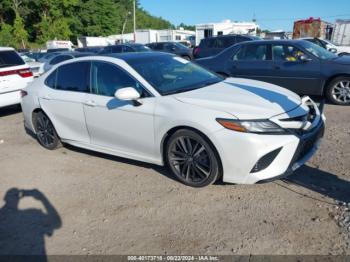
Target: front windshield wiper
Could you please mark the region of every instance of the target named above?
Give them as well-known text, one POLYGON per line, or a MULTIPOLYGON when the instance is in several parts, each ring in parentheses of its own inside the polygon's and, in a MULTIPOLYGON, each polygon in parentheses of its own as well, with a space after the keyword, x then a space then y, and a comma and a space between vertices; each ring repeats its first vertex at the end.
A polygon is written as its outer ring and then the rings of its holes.
POLYGON ((192 91, 198 89, 211 85, 218 83, 224 80, 214 80, 216 81, 210 80, 212 81, 206 81, 200 84, 195 86, 196 87, 181 89, 175 90, 163 93, 163 95, 169 95, 181 93, 186 92, 192 91))

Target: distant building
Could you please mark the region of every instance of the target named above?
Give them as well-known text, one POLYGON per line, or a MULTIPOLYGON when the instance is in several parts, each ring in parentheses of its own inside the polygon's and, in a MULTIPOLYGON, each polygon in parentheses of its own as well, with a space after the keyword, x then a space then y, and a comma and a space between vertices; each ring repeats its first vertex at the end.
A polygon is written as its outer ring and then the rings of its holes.
POLYGON ((245 34, 256 35, 259 27, 255 22, 232 22, 229 20, 224 20, 223 22, 217 23, 213 23, 197 24, 196 27, 196 45, 198 45, 202 39, 213 36, 215 36, 233 34, 245 34))
POLYGON ((311 18, 304 20, 299 20, 294 22, 293 35, 293 39, 297 39, 307 37, 315 37, 323 39, 327 39, 330 40, 332 35, 333 30, 333 26, 330 22, 323 21, 319 18, 315 19, 311 17, 311 18))
POLYGON ((134 42, 134 37, 136 37, 136 43, 145 44, 156 42, 161 42, 172 41, 176 42, 185 41, 190 41, 195 35, 194 31, 185 30, 181 28, 177 30, 168 29, 158 30, 149 29, 139 30, 136 31, 135 35, 132 33, 113 35, 106 37, 90 37, 84 36, 78 38, 78 47, 99 46, 104 46, 111 45, 119 43, 134 42))
POLYGON ((332 42, 339 45, 346 45, 350 46, 350 19, 345 19, 347 20, 341 19, 337 20, 336 19, 332 36, 332 42))

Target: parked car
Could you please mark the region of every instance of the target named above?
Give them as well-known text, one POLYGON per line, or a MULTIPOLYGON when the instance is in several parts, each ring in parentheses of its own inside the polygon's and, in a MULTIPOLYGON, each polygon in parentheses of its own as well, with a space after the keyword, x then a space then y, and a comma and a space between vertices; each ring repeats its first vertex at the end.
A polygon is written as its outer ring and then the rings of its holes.
POLYGON ((342 55, 350 55, 350 46, 342 46, 336 45, 333 43, 331 41, 318 38, 304 38, 302 39, 313 43, 318 45, 323 48, 327 50, 337 54, 341 56, 342 55))
POLYGON ((95 55, 94 53, 76 52, 62 52, 64 53, 59 53, 55 55, 48 60, 47 60, 43 66, 44 73, 45 72, 49 70, 55 65, 64 61, 76 58, 87 56, 95 55))
POLYGON ((123 44, 107 46, 100 50, 98 54, 102 55, 114 53, 119 53, 138 52, 147 52, 151 51, 147 46, 140 44, 134 44, 131 43, 127 44, 123 44))
POLYGON ((194 48, 193 53, 194 58, 202 58, 216 55, 225 49, 235 44, 246 41, 260 40, 260 38, 254 36, 246 35, 222 35, 224 36, 219 36, 206 38, 201 40, 199 46, 194 48))
POLYGON ((221 178, 226 182, 250 184, 288 174, 304 164, 315 152, 324 131, 323 115, 314 102, 307 97, 301 98, 292 92, 272 84, 251 80, 230 78, 226 80, 185 59, 167 53, 149 52, 139 53, 117 54, 106 56, 85 57, 66 61, 52 68, 45 76, 36 80, 28 89, 22 100, 22 105, 26 128, 36 134, 38 141, 43 147, 52 150, 58 147, 61 142, 96 151, 160 165, 167 164, 175 177, 187 185, 195 187, 206 186, 221 178))
POLYGON ((43 63, 47 62, 50 59, 56 55, 62 53, 60 52, 55 52, 51 53, 44 53, 44 55, 37 59, 39 60, 36 61, 43 63))
POLYGON ((34 77, 38 77, 42 74, 44 73, 43 68, 43 64, 39 62, 36 62, 35 59, 31 58, 26 55, 21 55, 21 57, 23 60, 29 67, 32 72, 34 77))
POLYGON ((20 90, 25 88, 29 82, 33 81, 33 74, 29 67, 17 53, 13 48, 4 47, 0 47, 0 108, 11 105, 20 104, 20 90))
POLYGON ((28 53, 23 53, 27 56, 33 59, 38 62, 38 60, 47 54, 48 53, 40 52, 26 52, 28 53))
POLYGON ((350 56, 338 56, 312 43, 302 40, 264 40, 241 43, 227 49, 221 53, 214 57, 201 59, 197 60, 197 63, 213 71, 225 76, 241 77, 260 80, 281 86, 300 94, 324 96, 328 98, 332 103, 342 105, 350 105, 350 56))
POLYGON ((76 48, 75 51, 77 52, 83 52, 94 53, 98 53, 105 47, 103 46, 93 46, 91 47, 76 48))
POLYGON ((68 48, 50 48, 52 49, 47 49, 47 53, 51 53, 62 52, 68 52, 72 50, 68 48))
POLYGON ((155 51, 165 52, 175 54, 187 60, 192 60, 193 58, 192 53, 192 49, 191 49, 187 47, 182 44, 175 42, 156 42, 158 43, 153 43, 147 44, 148 47, 155 51))

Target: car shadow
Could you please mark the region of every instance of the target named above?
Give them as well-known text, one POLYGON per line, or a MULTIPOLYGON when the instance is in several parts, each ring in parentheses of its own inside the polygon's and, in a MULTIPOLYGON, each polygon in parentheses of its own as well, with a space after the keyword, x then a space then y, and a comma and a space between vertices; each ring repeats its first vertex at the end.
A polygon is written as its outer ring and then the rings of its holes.
POLYGON ((120 157, 107 154, 76 147, 68 144, 64 144, 65 145, 63 146, 69 150, 79 153, 85 154, 91 156, 101 158, 112 161, 119 162, 125 164, 132 165, 143 168, 150 169, 151 169, 168 178, 174 181, 179 182, 171 173, 169 169, 166 167, 139 161, 120 157))
POLYGON ((47 261, 45 242, 45 236, 52 237, 53 233, 62 226, 62 222, 58 212, 42 192, 38 190, 21 190, 16 188, 12 188, 7 191, 4 197, 5 204, 0 210, 0 261, 2 257, 7 261, 47 261), (41 203, 44 208, 44 211, 37 208, 20 209, 19 206, 21 200, 29 197, 41 203), (24 256, 22 260, 15 260, 16 256, 24 256), (35 255, 32 260, 27 255, 35 255))
POLYGON ((23 110, 21 110, 21 106, 19 105, 15 105, 13 106, 9 106, 1 108, 0 109, 0 117, 4 117, 15 114, 19 113, 23 110))
POLYGON ((308 189, 339 202, 350 203, 350 181, 345 180, 339 177, 338 176, 322 170, 308 166, 303 166, 296 172, 292 175, 282 180, 282 181, 300 186, 308 189))

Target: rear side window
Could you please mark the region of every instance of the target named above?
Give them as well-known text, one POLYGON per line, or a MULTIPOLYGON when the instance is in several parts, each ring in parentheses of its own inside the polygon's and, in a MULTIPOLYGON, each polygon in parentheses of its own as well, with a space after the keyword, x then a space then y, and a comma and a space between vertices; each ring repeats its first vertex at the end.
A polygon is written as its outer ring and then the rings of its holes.
POLYGON ((267 49, 268 51, 267 45, 244 45, 236 54, 233 59, 236 60, 255 61, 263 61, 268 60, 268 56, 267 49))
POLYGON ((56 87, 56 81, 57 73, 57 69, 53 72, 46 78, 45 83, 48 87, 55 89, 56 87))
POLYGON ((59 90, 79 92, 85 92, 85 93, 89 92, 89 80, 90 66, 90 62, 78 62, 72 63, 60 66, 57 70, 56 83, 55 88, 59 90))
POLYGON ((8 67, 13 66, 23 65, 25 64, 22 58, 14 51, 8 50, 10 51, 1 51, 0 54, 0 68, 8 67))

